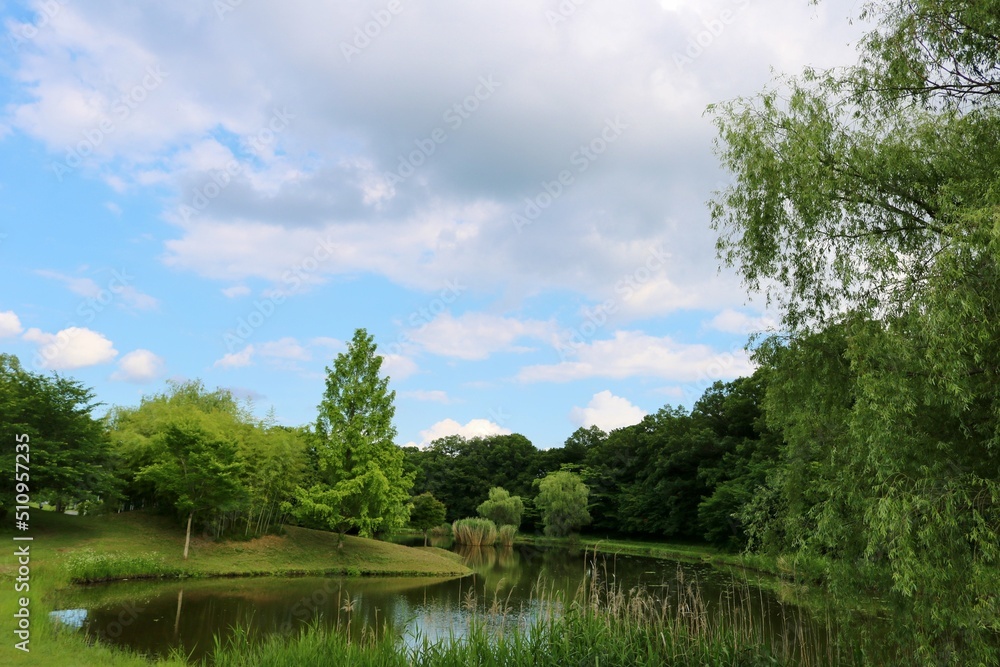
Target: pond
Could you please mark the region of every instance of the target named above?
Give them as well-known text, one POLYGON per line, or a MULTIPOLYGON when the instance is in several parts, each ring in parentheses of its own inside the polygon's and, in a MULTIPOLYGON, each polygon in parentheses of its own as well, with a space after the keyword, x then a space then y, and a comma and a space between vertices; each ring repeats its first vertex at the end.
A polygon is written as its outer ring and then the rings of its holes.
POLYGON ((639 557, 606 555, 563 548, 543 548, 521 545, 504 548, 455 548, 476 574, 461 579, 401 578, 268 578, 193 580, 165 582, 125 582, 67 589, 59 593, 53 618, 85 635, 151 655, 165 656, 179 648, 197 661, 211 652, 217 635, 224 643, 238 625, 249 629, 251 637, 261 638, 274 633, 294 633, 314 622, 357 636, 374 628, 390 632, 409 645, 417 645, 424 640, 463 636, 473 614, 510 621, 528 620, 540 613, 541 599, 554 600, 561 594, 571 599, 583 585, 597 581, 627 590, 639 586, 687 613, 703 615, 711 622, 726 623, 736 610, 749 611, 762 634, 789 647, 807 643, 808 653, 822 652, 827 629, 796 607, 781 603, 771 591, 755 586, 745 578, 703 565, 639 557))

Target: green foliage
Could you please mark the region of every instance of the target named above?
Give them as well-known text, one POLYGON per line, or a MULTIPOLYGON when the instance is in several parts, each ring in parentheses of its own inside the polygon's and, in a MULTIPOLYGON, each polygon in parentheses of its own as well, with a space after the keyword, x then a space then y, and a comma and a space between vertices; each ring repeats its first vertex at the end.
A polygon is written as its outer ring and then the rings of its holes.
POLYGON ((771 374, 766 411, 769 425, 784 436, 781 468, 766 474, 766 489, 741 510, 752 543, 773 550, 796 549, 847 564, 832 584, 842 588, 877 571, 924 664, 985 664, 995 659, 986 637, 1000 628, 1000 588, 995 572, 1000 559, 1000 394, 1000 224, 1000 115, 997 1, 921 0, 869 4, 864 12, 877 26, 861 44, 859 63, 853 68, 820 74, 811 71, 753 99, 716 106, 720 155, 735 183, 717 195, 711 207, 722 259, 738 269, 751 287, 773 285, 770 295, 781 307, 787 337, 764 342, 756 356, 771 374))
POLYGON ((21 457, 20 462, 29 464, 30 472, 27 482, 35 500, 51 500, 60 509, 83 502, 96 503, 113 500, 121 487, 114 474, 115 466, 102 424, 91 415, 98 405, 91 390, 78 381, 57 375, 47 376, 26 371, 15 356, 0 353, 0 473, 7 482, 0 489, 0 516, 13 506, 15 487, 16 444, 28 436, 29 457, 21 457))
POLYGON ((547 474, 539 483, 539 492, 536 502, 542 513, 546 535, 557 537, 565 536, 590 522, 591 518, 587 510, 589 490, 578 474, 564 471, 547 474))
POLYGON ((295 502, 282 506, 300 521, 343 533, 354 528, 363 536, 392 532, 404 526, 409 519, 408 500, 414 477, 404 471, 404 453, 394 443, 396 432, 393 425, 395 392, 388 390, 389 378, 380 376, 382 357, 377 355, 374 340, 363 328, 355 332, 347 351, 337 355, 332 368, 327 368, 326 388, 317 419, 315 450, 317 483, 308 487, 299 487, 295 493, 295 502))
POLYGON ((455 521, 452 525, 452 533, 457 544, 471 546, 492 546, 496 541, 498 533, 496 525, 490 519, 476 518, 466 518, 455 521))
MULTIPOLYGON (((452 520, 476 514, 478 505, 487 500, 488 489, 501 487, 524 499, 533 494, 532 481, 549 470, 558 469, 558 463, 547 461, 546 452, 539 452, 529 440, 519 433, 466 439, 460 436, 451 436, 434 441, 426 450, 407 449, 407 468, 415 473, 415 491, 430 491, 448 507, 448 518, 452 520), (547 469, 551 462, 556 466, 547 469)), ((530 518, 522 514, 522 523, 530 518)))
POLYGON ((410 526, 424 533, 425 545, 428 531, 442 524, 446 515, 446 507, 428 491, 413 498, 410 513, 410 526))
POLYGON ((479 515, 492 521, 498 526, 513 526, 516 530, 520 525, 524 508, 524 504, 519 496, 511 496, 508 491, 499 486, 490 489, 488 499, 478 506, 477 511, 479 515))
POLYGON ((141 553, 98 553, 91 549, 72 554, 67 561, 66 567, 71 581, 75 583, 91 583, 129 579, 174 577, 181 573, 178 569, 167 565, 162 555, 155 552, 141 553))

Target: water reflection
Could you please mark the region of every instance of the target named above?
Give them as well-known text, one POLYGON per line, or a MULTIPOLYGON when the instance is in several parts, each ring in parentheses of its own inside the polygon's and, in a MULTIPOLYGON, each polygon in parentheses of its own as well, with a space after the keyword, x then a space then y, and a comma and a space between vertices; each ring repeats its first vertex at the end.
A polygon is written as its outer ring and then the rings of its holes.
POLYGON ((601 582, 620 592, 641 586, 680 610, 686 590, 696 590, 706 608, 692 611, 723 623, 728 609, 737 607, 755 610, 762 632, 794 642, 819 640, 795 630, 800 636, 788 637, 788 610, 771 594, 706 567, 634 557, 593 555, 564 549, 540 549, 519 545, 512 547, 455 547, 475 575, 458 579, 398 578, 360 578, 232 579, 174 582, 132 582, 63 590, 56 619, 87 634, 150 655, 166 656, 175 647, 200 660, 213 647, 215 634, 225 642, 237 625, 247 628, 251 637, 295 633, 312 622, 358 637, 372 629, 391 634, 410 646, 443 638, 463 636, 473 615, 489 620, 491 614, 516 622, 529 621, 543 611, 538 599, 571 599, 582 587, 601 582))

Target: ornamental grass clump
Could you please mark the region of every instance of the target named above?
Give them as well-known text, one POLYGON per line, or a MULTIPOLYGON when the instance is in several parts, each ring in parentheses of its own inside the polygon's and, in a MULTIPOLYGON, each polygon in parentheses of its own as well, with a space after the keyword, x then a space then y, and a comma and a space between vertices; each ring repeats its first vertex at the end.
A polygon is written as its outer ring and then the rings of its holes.
POLYGON ((497 539, 497 528, 493 521, 481 518, 467 518, 455 521, 452 526, 452 530, 456 543, 463 545, 476 546, 493 546, 497 539))

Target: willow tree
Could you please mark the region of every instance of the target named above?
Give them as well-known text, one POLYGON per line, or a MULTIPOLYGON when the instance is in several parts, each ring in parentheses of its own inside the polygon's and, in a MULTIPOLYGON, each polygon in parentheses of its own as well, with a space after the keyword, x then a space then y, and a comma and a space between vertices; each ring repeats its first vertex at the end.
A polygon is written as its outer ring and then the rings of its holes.
POLYGON ((738 269, 751 289, 762 289, 781 310, 788 336, 762 345, 757 358, 775 369, 768 414, 785 435, 787 467, 776 483, 786 512, 784 534, 790 544, 886 573, 885 586, 917 613, 923 661, 982 650, 980 627, 1000 628, 996 569, 1000 553, 1000 363, 1000 0, 890 0, 867 3, 863 15, 877 26, 861 43, 859 62, 850 68, 791 77, 756 96, 712 107, 720 133, 718 153, 735 180, 710 203, 721 260, 738 269))
POLYGON ((317 412, 315 454, 318 482, 308 488, 300 488, 296 494, 297 502, 287 507, 301 519, 344 534, 353 528, 366 537, 402 528, 409 518, 408 501, 413 478, 404 472, 404 453, 395 443, 396 431, 393 424, 395 392, 388 389, 389 378, 381 375, 382 357, 378 355, 374 339, 363 329, 357 329, 346 351, 337 355, 332 366, 327 368, 326 389, 317 412))

